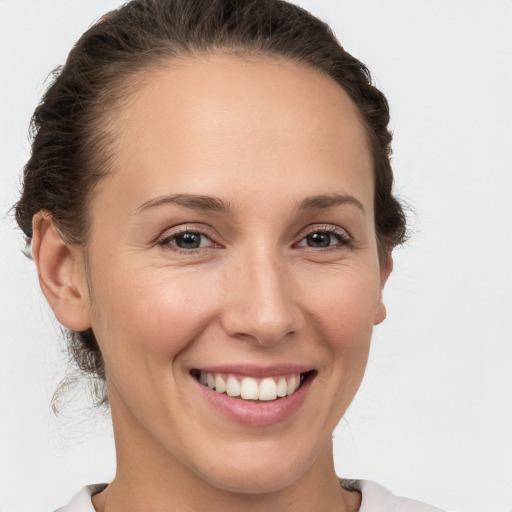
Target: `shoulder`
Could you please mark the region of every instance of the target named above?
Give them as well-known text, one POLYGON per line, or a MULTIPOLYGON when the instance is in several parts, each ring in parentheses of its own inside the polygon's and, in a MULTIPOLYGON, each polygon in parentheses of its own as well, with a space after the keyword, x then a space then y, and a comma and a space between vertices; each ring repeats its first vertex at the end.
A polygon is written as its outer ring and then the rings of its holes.
POLYGON ((350 481, 352 488, 358 489, 362 495, 362 500, 361 507, 359 512, 373 512, 377 510, 380 512, 443 512, 442 510, 419 502, 408 498, 400 497, 396 496, 382 486, 372 481, 361 480, 359 481, 350 481))
POLYGON ((92 484, 94 485, 89 485, 81 489, 79 493, 75 495, 71 501, 66 505, 62 507, 54 512, 96 512, 92 504, 91 497, 95 494, 99 493, 105 488, 107 484, 92 484))

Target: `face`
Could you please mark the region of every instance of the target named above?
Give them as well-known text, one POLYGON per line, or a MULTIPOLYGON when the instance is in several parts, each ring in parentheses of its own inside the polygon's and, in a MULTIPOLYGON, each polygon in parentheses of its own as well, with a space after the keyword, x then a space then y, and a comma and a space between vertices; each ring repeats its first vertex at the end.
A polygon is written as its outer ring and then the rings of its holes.
POLYGON ((364 374, 373 325, 385 318, 380 296, 385 274, 379 265, 374 225, 372 160, 357 109, 339 85, 317 71, 284 61, 266 60, 248 61, 232 55, 174 61, 168 68, 153 72, 110 124, 117 141, 112 173, 99 184, 91 205, 92 227, 88 249, 89 319, 104 354, 120 466, 143 456, 150 467, 173 467, 218 488, 248 492, 265 492, 289 486, 330 456, 331 433, 353 398, 364 374))

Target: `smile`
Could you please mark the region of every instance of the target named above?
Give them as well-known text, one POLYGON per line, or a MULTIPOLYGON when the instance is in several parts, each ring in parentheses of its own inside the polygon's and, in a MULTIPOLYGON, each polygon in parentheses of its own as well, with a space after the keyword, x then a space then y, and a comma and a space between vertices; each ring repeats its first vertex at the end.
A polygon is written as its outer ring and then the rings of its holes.
POLYGON ((301 365, 279 365, 264 368, 251 365, 242 365, 226 367, 216 367, 190 370, 190 375, 195 382, 198 390, 212 409, 223 417, 240 424, 250 427, 258 427, 271 426, 281 422, 290 420, 300 409, 309 394, 318 371, 301 365))
POLYGON ((296 392, 307 377, 310 372, 275 376, 260 378, 222 373, 210 373, 199 370, 195 370, 191 373, 202 385, 207 386, 218 393, 227 395, 231 397, 238 397, 244 400, 272 401, 289 396, 296 392))

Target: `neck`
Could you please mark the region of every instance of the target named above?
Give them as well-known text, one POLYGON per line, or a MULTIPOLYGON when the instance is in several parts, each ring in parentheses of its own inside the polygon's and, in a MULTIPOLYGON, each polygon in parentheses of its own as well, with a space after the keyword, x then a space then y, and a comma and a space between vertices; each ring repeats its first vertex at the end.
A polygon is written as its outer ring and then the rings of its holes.
POLYGON ((308 490, 312 487, 302 479, 286 489, 262 494, 244 494, 203 486, 188 492, 182 488, 178 489, 174 480, 170 480, 164 490, 155 488, 154 481, 148 487, 140 486, 136 487, 118 473, 113 481, 102 494, 93 497, 94 508, 99 512, 117 512, 129 510, 135 512, 150 510, 156 512, 168 512, 172 510, 186 510, 191 512, 207 510, 211 512, 229 512, 233 511, 262 512, 270 510, 277 510, 285 512, 298 512, 314 510, 320 512, 354 512, 360 509, 361 498, 358 492, 350 492, 342 489, 336 477, 322 482, 310 494, 308 490))
MULTIPOLYGON (((221 512, 261 512, 271 510, 287 512, 298 512, 314 510, 318 512, 350 512, 358 510, 361 498, 358 492, 349 492, 341 488, 335 472, 332 453, 332 440, 328 439, 315 461, 296 479, 270 490, 244 492, 239 490, 219 488, 213 481, 198 474, 152 440, 152 436, 140 429, 133 431, 116 429, 116 419, 113 413, 117 458, 117 469, 115 478, 106 490, 93 498, 93 505, 98 512, 147 512, 167 512, 174 510, 221 512)), ((123 427, 128 423, 123 417, 123 427)))
POLYGON ((98 512, 119 512, 129 510, 133 512, 168 512, 172 510, 186 510, 191 512, 207 510, 211 512, 229 512, 233 511, 260 512, 271 510, 293 512, 314 510, 318 512, 353 512, 359 510, 361 495, 357 492, 350 492, 342 489, 332 466, 332 457, 323 453, 309 470, 297 481, 283 489, 261 494, 247 494, 219 489, 183 470, 179 471, 170 468, 163 474, 160 468, 138 463, 129 469, 122 464, 118 468, 115 478, 105 491, 93 498, 93 505, 98 512), (325 464, 326 457, 330 463, 325 464))

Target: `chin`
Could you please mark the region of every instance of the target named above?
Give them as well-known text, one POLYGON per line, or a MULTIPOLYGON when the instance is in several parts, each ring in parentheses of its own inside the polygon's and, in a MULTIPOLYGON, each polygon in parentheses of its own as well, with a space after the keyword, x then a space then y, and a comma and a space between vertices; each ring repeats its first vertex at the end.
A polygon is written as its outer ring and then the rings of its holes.
MULTIPOLYGON (((313 454, 308 458, 303 449, 297 451, 297 444, 294 443, 295 449, 279 450, 279 447, 268 445, 264 443, 256 443, 249 449, 245 446, 232 458, 227 453, 220 464, 218 458, 214 461, 210 468, 205 470, 204 478, 210 485, 226 491, 243 494, 263 494, 277 492, 288 487, 301 478, 313 464, 316 458, 313 454)), ((236 452, 236 446, 231 450, 236 452)))
POLYGON ((230 471, 223 475, 216 475, 215 479, 210 478, 208 483, 216 488, 233 493, 244 494, 267 494, 277 492, 290 486, 302 476, 304 469, 300 471, 292 471, 288 468, 270 468, 267 466, 259 469, 230 471))

